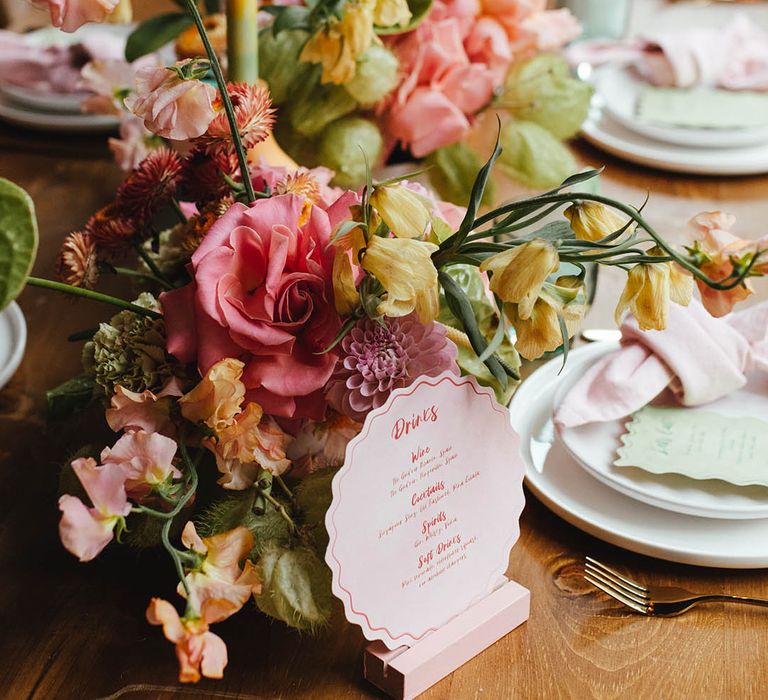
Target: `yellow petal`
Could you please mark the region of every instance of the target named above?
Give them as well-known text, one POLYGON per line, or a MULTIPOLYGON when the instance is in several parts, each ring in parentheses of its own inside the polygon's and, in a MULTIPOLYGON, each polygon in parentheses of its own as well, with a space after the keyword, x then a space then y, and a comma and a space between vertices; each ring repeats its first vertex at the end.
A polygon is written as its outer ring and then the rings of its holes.
POLYGON ((616 323, 620 325, 623 312, 628 308, 635 317, 641 330, 663 330, 667 324, 670 293, 670 270, 667 264, 648 264, 635 265, 628 274, 627 282, 617 306, 615 314, 616 323))
POLYGON ((374 24, 380 27, 405 26, 410 22, 412 15, 407 0, 377 0, 374 11, 374 24))
POLYGON ((563 341, 556 309, 540 297, 535 303, 528 318, 523 319, 519 315, 519 306, 512 304, 504 307, 516 332, 516 338, 515 347, 521 356, 529 360, 536 359, 545 353, 557 349, 563 341))
POLYGON ((413 192, 403 185, 376 187, 370 199, 371 204, 392 232, 398 237, 415 238, 422 238, 427 232, 430 226, 430 212, 419 197, 413 192))
POLYGON ((403 316, 415 311, 422 323, 427 323, 437 317, 439 310, 439 291, 437 279, 437 271, 431 259, 431 254, 438 250, 438 246, 430 243, 404 238, 384 238, 375 236, 368 242, 368 247, 362 261, 362 267, 377 278, 386 291, 386 297, 378 307, 378 312, 383 315, 396 317, 403 316))
POLYGON ((245 393, 245 387, 241 380, 244 363, 233 358, 226 358, 213 365, 206 375, 194 389, 179 399, 182 415, 192 422, 205 422, 212 430, 220 431, 233 423, 240 409, 245 393))
MULTIPOLYGON (((627 219, 624 219, 615 212, 601 203, 593 202, 581 202, 569 206, 563 213, 569 221, 577 239, 588 241, 598 241, 626 226, 627 219)), ((631 232, 635 226, 634 222, 628 227, 627 232, 631 232)))
POLYGON ((669 277, 670 285, 670 295, 671 301, 680 305, 687 306, 690 302, 693 296, 694 282, 693 276, 677 264, 673 262, 669 263, 670 271, 669 277))
POLYGON ((337 312, 341 315, 348 315, 359 305, 360 299, 354 281, 354 277, 351 262, 348 253, 341 248, 337 248, 335 252, 332 277, 335 307, 337 312))
POLYGON ((549 275, 559 268, 559 257, 556 249, 551 243, 542 239, 535 239, 526 243, 488 258, 480 266, 481 271, 491 271, 490 289, 506 302, 520 304, 517 313, 524 320, 529 317, 543 285, 549 275))

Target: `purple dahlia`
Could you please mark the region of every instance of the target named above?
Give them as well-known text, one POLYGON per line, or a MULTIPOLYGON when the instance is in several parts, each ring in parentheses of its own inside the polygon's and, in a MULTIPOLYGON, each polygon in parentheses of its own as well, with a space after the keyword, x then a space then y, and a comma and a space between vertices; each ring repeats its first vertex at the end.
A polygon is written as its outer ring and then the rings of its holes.
POLYGON ((327 401, 337 411, 357 421, 363 421, 368 412, 383 405, 394 389, 408 386, 421 375, 436 376, 447 370, 459 375, 456 346, 446 338, 444 327, 434 321, 423 325, 414 314, 399 318, 385 318, 382 324, 367 318, 359 321, 341 342, 341 357, 326 389, 327 401))

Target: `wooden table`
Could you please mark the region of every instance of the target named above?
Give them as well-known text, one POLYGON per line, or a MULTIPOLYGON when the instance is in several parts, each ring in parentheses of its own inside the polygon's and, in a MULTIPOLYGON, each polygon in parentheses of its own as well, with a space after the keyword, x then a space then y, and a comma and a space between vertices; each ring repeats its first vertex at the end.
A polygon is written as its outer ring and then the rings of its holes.
MULTIPOLYGON (((173 596, 173 568, 161 553, 111 548, 96 561, 83 566, 63 550, 57 538, 57 477, 60 463, 85 441, 106 442, 102 416, 96 411, 64 424, 45 424, 44 391, 79 371, 79 345, 64 342, 66 335, 99 322, 109 309, 29 288, 19 299, 30 329, 26 357, 10 384, 0 392, 0 697, 66 700, 103 697, 150 698, 315 698, 328 699, 380 697, 361 677, 361 651, 366 643, 357 628, 338 622, 318 639, 303 637, 249 609, 216 627, 227 642, 231 659, 223 682, 204 681, 193 687, 178 686, 172 648, 142 616, 151 595, 173 596)), ((507 698, 724 698, 765 697, 768 684, 768 615, 759 609, 713 606, 674 620, 650 619, 628 614, 582 580, 580 564, 587 553, 648 580, 708 591, 768 596, 768 574, 761 571, 725 571, 677 565, 632 554, 587 536, 556 517, 531 497, 522 516, 521 537, 510 557, 509 575, 532 591, 531 620, 424 694, 424 699, 507 698)), ((42 239, 34 274, 50 276, 61 238, 111 197, 120 178, 101 137, 49 137, 0 126, 0 172, 29 190, 37 205, 42 239)), ((737 213, 742 236, 764 236, 768 219, 768 177, 722 179, 671 175, 623 163, 577 142, 575 150, 584 164, 608 166, 601 185, 606 193, 638 203, 651 191, 648 219, 671 237, 682 234, 687 218, 704 209, 721 208, 737 213)), ((621 278, 604 275, 589 325, 608 325, 621 278)))

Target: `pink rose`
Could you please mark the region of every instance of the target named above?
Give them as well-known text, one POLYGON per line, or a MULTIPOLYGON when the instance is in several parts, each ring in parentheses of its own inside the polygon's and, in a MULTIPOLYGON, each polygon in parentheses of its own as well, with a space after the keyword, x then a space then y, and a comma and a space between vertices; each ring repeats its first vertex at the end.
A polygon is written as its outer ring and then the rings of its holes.
POLYGON ((443 93, 426 87, 418 87, 403 106, 395 105, 390 112, 388 125, 391 135, 408 146, 415 157, 422 157, 441 147, 461 140, 469 130, 470 124, 463 112, 443 93))
POLYGON ((418 84, 425 84, 439 78, 451 67, 456 64, 467 64, 469 61, 463 46, 461 29, 458 20, 454 18, 448 18, 437 22, 425 22, 398 44, 396 51, 402 71, 415 74, 418 84))
POLYGON ((486 66, 479 63, 473 63, 466 65, 456 65, 450 68, 435 85, 457 108, 466 114, 473 114, 489 103, 493 95, 494 85, 493 73, 486 66))
POLYGON ((52 24, 66 32, 73 32, 87 22, 101 22, 113 11, 118 4, 119 0, 36 0, 35 4, 39 7, 49 9, 51 17, 52 24))
MULTIPOLYGON (((213 106, 213 102, 216 97, 216 91, 213 87, 195 78, 182 79, 176 70, 163 67, 145 67, 137 71, 136 83, 137 91, 125 99, 125 106, 137 116, 142 118, 147 129, 164 138, 183 141, 198 137, 205 133, 217 113, 213 106)), ((174 68, 182 70, 189 64, 190 60, 178 62, 174 68)))
POLYGON ((502 84, 510 65, 513 56, 506 30, 497 20, 491 17, 481 17, 473 26, 465 42, 465 48, 471 61, 485 64, 492 72, 495 84, 502 84))
POLYGON ((248 391, 246 399, 261 404, 265 413, 283 417, 322 417, 326 407, 321 393, 337 362, 335 353, 323 353, 338 332, 341 323, 335 311, 331 280, 333 253, 328 247, 331 231, 342 218, 348 216, 350 204, 358 199, 353 193, 347 193, 326 210, 316 205, 306 211, 304 198, 292 194, 258 200, 251 208, 235 203, 211 228, 190 262, 195 281, 184 287, 161 295, 167 329, 169 352, 185 363, 196 361, 202 374, 222 358, 238 358, 245 363, 242 380, 248 391))

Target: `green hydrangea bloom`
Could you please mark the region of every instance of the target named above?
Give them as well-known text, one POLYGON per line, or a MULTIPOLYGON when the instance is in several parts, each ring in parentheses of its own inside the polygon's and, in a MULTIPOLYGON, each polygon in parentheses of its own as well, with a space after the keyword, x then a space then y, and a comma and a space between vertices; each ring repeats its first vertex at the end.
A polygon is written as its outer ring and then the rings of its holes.
MULTIPOLYGON (((169 358, 166 352, 166 337, 164 320, 140 316, 130 311, 122 311, 111 318, 109 323, 101 323, 98 330, 83 350, 83 363, 86 371, 93 373, 97 384, 102 387, 109 397, 113 394, 117 385, 136 392, 148 390, 158 391, 173 374, 169 358)), ((134 303, 145 308, 159 311, 159 303, 151 294, 144 292, 134 303)))

